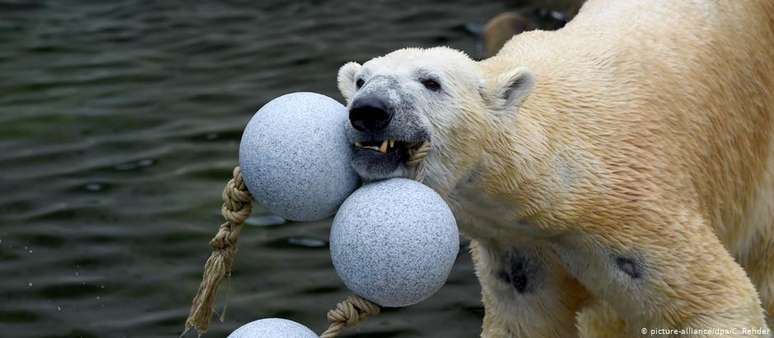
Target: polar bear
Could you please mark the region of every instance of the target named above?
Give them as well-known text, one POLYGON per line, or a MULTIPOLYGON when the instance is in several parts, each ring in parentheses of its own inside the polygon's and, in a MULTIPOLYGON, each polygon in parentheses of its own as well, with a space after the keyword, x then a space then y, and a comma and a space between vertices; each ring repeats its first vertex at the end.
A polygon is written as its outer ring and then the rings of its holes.
POLYGON ((463 233, 473 239, 471 246, 485 309, 482 337, 630 337, 655 334, 678 336, 766 336, 774 314, 774 89, 774 2, 767 0, 729 1, 669 1, 589 0, 570 24, 555 32, 533 31, 515 36, 496 56, 477 62, 460 52, 446 47, 401 49, 362 64, 350 62, 339 69, 338 84, 349 110, 348 137, 356 147, 352 166, 366 181, 417 174, 406 162, 413 148, 427 141, 433 146, 420 166, 425 183, 441 194, 452 208, 463 233))

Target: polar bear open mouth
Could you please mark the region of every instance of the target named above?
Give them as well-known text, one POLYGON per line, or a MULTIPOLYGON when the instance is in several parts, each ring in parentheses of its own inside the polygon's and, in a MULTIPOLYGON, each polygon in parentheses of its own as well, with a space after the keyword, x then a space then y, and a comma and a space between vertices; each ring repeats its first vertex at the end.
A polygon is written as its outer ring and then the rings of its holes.
POLYGON ((402 152, 408 155, 410 150, 415 149, 421 146, 422 142, 416 142, 400 141, 393 139, 389 139, 380 141, 354 142, 355 147, 362 149, 366 149, 378 152, 382 154, 386 154, 390 152, 402 152))
POLYGON ((416 152, 423 144, 429 141, 426 133, 422 132, 412 136, 421 136, 419 137, 399 138, 386 135, 368 135, 360 134, 351 141, 353 145, 353 155, 352 166, 361 177, 367 181, 384 179, 394 177, 409 177, 411 174, 411 169, 406 165, 412 158, 412 154, 416 152))

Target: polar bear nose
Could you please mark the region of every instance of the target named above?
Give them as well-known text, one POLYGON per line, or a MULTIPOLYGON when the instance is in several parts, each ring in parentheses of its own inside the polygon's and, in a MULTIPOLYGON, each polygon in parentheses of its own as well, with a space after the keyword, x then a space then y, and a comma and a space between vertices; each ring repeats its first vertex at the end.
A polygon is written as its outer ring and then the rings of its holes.
POLYGON ((356 99, 352 104, 349 113, 350 122, 356 130, 366 132, 376 132, 385 129, 389 124, 392 118, 392 115, 382 100, 378 98, 369 96, 356 99))

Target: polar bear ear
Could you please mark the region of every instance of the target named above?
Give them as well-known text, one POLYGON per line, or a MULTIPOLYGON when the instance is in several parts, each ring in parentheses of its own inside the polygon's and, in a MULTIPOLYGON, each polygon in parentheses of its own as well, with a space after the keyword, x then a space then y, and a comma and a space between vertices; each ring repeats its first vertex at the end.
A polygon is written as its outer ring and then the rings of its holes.
POLYGON ((345 100, 349 103, 354 94, 357 90, 355 82, 355 77, 359 71, 362 67, 359 63, 355 62, 348 62, 339 69, 337 79, 339 89, 345 100))
POLYGON ((520 67, 512 71, 508 72, 496 77, 493 81, 489 89, 488 101, 497 115, 502 115, 514 112, 517 108, 531 92, 534 86, 535 82, 534 76, 530 70, 524 67, 520 67))

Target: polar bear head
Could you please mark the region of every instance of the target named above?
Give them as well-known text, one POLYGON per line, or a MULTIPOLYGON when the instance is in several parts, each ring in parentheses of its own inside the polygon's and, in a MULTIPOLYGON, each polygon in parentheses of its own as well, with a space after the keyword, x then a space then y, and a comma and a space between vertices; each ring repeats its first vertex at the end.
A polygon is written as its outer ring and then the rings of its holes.
POLYGON ((440 192, 448 192, 475 167, 498 128, 508 118, 516 113, 519 103, 527 96, 533 85, 532 75, 523 68, 494 76, 485 76, 478 63, 462 52, 447 47, 436 47, 428 49, 410 48, 397 50, 386 55, 372 59, 361 65, 352 61, 341 67, 338 74, 338 86, 347 103, 350 122, 347 127, 347 136, 355 147, 353 167, 365 181, 397 177, 411 177, 415 172, 406 164, 411 150, 425 142, 431 142, 431 150, 421 164, 426 183, 440 192))

